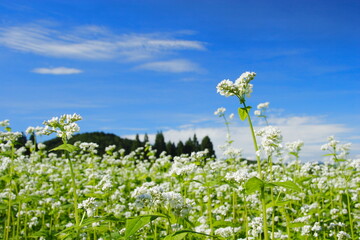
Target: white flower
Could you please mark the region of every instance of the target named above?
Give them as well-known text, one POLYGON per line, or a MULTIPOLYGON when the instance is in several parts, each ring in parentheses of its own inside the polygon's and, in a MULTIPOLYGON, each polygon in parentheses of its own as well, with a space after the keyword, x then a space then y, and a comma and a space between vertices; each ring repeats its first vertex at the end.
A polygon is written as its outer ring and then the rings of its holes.
POLYGON ((228 97, 229 96, 234 96, 234 95, 240 98, 240 99, 244 99, 246 95, 246 97, 250 97, 251 92, 252 94, 252 89, 253 85, 249 83, 252 79, 253 80, 256 75, 256 73, 252 72, 244 72, 235 82, 229 81, 231 80, 226 79, 220 82, 217 86, 217 92, 221 95, 228 97))
POLYGON ((226 108, 222 107, 218 108, 214 113, 214 115, 219 115, 217 116, 222 117, 224 114, 226 110, 226 108))
POLYGON ((64 139, 69 139, 72 137, 73 133, 80 131, 80 127, 74 122, 81 120, 83 118, 79 115, 74 113, 73 115, 67 114, 63 115, 59 117, 54 117, 47 121, 42 122, 45 126, 40 134, 45 135, 49 135, 55 132, 56 132, 58 137, 60 137, 64 139))
POLYGON ((343 231, 340 231, 337 235, 337 239, 339 240, 346 239, 350 239, 351 237, 349 234, 343 231))
POLYGON ((264 151, 267 157, 271 156, 275 153, 279 153, 279 152, 282 147, 281 142, 282 142, 282 138, 281 131, 277 128, 272 126, 268 126, 263 128, 256 132, 256 135, 261 137, 261 144, 260 149, 264 151))
POLYGON ((80 203, 79 202, 78 208, 80 209, 82 208, 86 210, 88 217, 92 217, 94 214, 96 210, 99 206, 98 202, 95 201, 95 198, 91 197, 85 200, 80 203))
POLYGON ((261 111, 259 110, 255 110, 254 113, 256 116, 260 116, 261 115, 261 111))
POLYGON ((14 142, 23 135, 22 134, 21 132, 0 132, 0 143, 4 141, 7 142, 7 141, 12 142, 14 142))
POLYGON ((264 102, 266 103, 262 103, 258 104, 257 109, 259 109, 259 110, 268 108, 270 103, 268 102, 264 102))
POLYGON ((9 126, 10 124, 8 119, 7 119, 3 121, 0 121, 0 126, 5 127, 9 126))

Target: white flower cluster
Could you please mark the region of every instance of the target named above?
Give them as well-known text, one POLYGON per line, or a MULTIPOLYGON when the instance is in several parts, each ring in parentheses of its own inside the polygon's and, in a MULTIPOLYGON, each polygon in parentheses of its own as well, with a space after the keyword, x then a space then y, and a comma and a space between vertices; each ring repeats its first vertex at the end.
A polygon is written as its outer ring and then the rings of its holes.
POLYGON ((252 92, 253 85, 249 83, 252 79, 253 80, 257 73, 253 72, 245 72, 234 82, 233 82, 228 79, 221 81, 217 86, 217 92, 221 95, 228 97, 229 96, 236 96, 240 98, 240 99, 244 99, 246 95, 248 98, 252 92))
POLYGON ((235 235, 235 234, 241 230, 241 227, 234 227, 236 228, 230 227, 227 227, 223 228, 219 228, 215 230, 215 235, 218 235, 224 238, 229 239, 235 235))
POLYGON ((264 102, 266 103, 262 103, 258 104, 257 108, 258 109, 254 111, 254 114, 257 116, 262 116, 264 111, 266 111, 266 110, 269 106, 270 103, 268 102, 264 102))
POLYGON ((42 134, 43 130, 44 132, 44 127, 39 127, 41 126, 33 127, 31 126, 26 129, 26 134, 31 135, 29 134, 34 134, 38 135, 42 134))
POLYGON ((173 163, 171 168, 169 171, 169 175, 177 175, 177 176, 190 174, 196 171, 197 167, 197 165, 193 163, 188 163, 187 160, 185 160, 179 157, 175 157, 174 159, 174 163, 173 163))
POLYGON ((152 207, 158 208, 160 207, 171 208, 167 210, 172 210, 174 214, 184 216, 188 214, 194 203, 192 200, 188 199, 184 200, 181 194, 177 193, 173 191, 167 191, 161 186, 157 185, 153 182, 149 182, 142 185, 142 186, 138 187, 133 191, 131 195, 136 198, 135 205, 137 208, 152 207))
POLYGON ((300 152, 302 147, 304 146, 304 142, 302 140, 298 140, 290 143, 286 143, 285 146, 286 148, 289 152, 298 153, 300 152))
POLYGON ((250 177, 250 175, 247 168, 242 168, 235 172, 228 172, 225 177, 226 180, 232 180, 238 183, 242 183, 249 179, 250 177))
POLYGON ((340 240, 346 239, 350 239, 351 237, 349 234, 343 231, 340 231, 337 235, 337 239, 340 240))
POLYGON ((335 137, 333 136, 329 136, 327 140, 329 142, 321 146, 321 150, 324 151, 328 151, 335 155, 332 156, 333 161, 335 159, 345 159, 349 154, 350 149, 351 147, 351 143, 342 144, 341 145, 339 141, 335 140, 335 137))
POLYGON ((97 148, 100 146, 96 143, 89 142, 91 143, 86 142, 82 142, 80 143, 79 141, 79 147, 81 150, 96 154, 97 152, 96 148, 97 148))
POLYGON ((0 126, 5 127, 9 126, 10 124, 8 119, 7 119, 3 121, 0 121, 0 126))
POLYGON ((20 132, 0 132, 0 143, 3 142, 12 142, 12 143, 16 141, 18 138, 22 136, 22 133, 20 132))
POLYGON ((250 223, 249 224, 250 230, 248 232, 249 235, 253 237, 256 237, 263 232, 263 218, 261 217, 254 217, 250 223))
POLYGON ((41 134, 44 135, 49 135, 55 132, 57 133, 57 136, 62 138, 63 139, 69 139, 72 137, 73 133, 81 131, 80 130, 80 128, 75 122, 83 119, 80 115, 74 113, 73 115, 67 114, 65 114, 59 117, 54 117, 47 121, 42 122, 45 126, 41 134))
POLYGON ((81 209, 81 208, 86 210, 88 217, 93 217, 96 210, 99 206, 98 202, 92 197, 89 198, 85 200, 81 202, 83 203, 78 204, 78 208, 81 209))
POLYGON ((225 144, 224 149, 223 155, 229 158, 235 159, 240 158, 241 158, 242 154, 242 149, 231 147, 233 146, 226 145, 225 144))
POLYGON ((261 144, 259 152, 256 154, 260 155, 260 153, 261 149, 265 153, 267 157, 273 156, 274 153, 279 154, 282 147, 281 142, 282 142, 282 138, 281 131, 277 128, 272 126, 268 126, 263 128, 256 132, 256 135, 261 137, 261 144))
POLYGON ((218 115, 220 117, 224 116, 224 114, 226 110, 226 108, 222 107, 218 108, 214 113, 214 115, 218 115))

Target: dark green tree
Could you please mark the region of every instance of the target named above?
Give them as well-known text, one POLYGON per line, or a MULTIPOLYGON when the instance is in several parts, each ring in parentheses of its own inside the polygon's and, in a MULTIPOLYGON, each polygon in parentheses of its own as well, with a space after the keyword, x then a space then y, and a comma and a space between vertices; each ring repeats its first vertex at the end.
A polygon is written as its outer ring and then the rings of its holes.
POLYGON ((162 132, 158 132, 155 137, 154 149, 158 150, 157 151, 156 155, 158 158, 160 154, 164 151, 166 151, 166 145, 163 133, 162 132))
POLYGON ((176 156, 177 152, 176 153, 176 148, 175 144, 169 141, 168 141, 166 145, 166 150, 167 154, 173 157, 176 156))
POLYGON ((133 142, 131 147, 131 151, 133 151, 140 147, 144 146, 143 145, 139 138, 139 136, 137 133, 135 139, 133 142))
POLYGON ((180 140, 177 144, 176 149, 176 155, 179 156, 182 154, 183 154, 184 146, 183 142, 181 141, 180 140))
POLYGON ((213 144, 208 136, 206 136, 202 139, 201 143, 200 150, 202 150, 202 151, 206 149, 208 149, 209 153, 208 155, 209 157, 214 156, 215 156, 215 152, 213 148, 213 144))
POLYGON ((190 137, 185 143, 184 146, 183 153, 188 154, 190 154, 195 150, 195 146, 193 141, 190 137))
POLYGON ((195 133, 192 140, 193 144, 193 151, 198 152, 196 151, 200 151, 200 145, 197 138, 196 134, 195 133))
POLYGON ((149 138, 147 133, 145 133, 144 137, 144 141, 143 142, 145 143, 149 142, 149 138))

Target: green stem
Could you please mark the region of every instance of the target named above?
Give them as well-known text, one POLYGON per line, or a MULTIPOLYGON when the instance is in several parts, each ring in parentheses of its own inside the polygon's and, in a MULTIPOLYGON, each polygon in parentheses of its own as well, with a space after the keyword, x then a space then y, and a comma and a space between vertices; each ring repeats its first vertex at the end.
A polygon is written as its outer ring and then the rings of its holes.
POLYGON ((209 226, 210 224, 211 235, 215 234, 214 233, 213 225, 212 212, 211 199, 211 195, 210 190, 208 185, 207 189, 207 193, 208 199, 207 204, 208 216, 209 226))
POLYGON ((79 229, 80 223, 78 211, 78 200, 77 191, 76 187, 75 176, 71 159, 68 152, 66 152, 66 157, 67 157, 70 168, 71 175, 72 181, 74 204, 75 217, 76 225, 77 232, 79 233, 79 229))
POLYGON ((243 104, 245 111, 246 109, 247 117, 248 121, 252 136, 253 142, 254 147, 256 155, 258 168, 258 172, 261 179, 263 180, 263 175, 261 169, 261 162, 260 157, 257 153, 259 149, 258 146, 256 138, 255 133, 251 119, 248 109, 245 103, 246 102, 239 101, 243 104))
POLYGON ((266 240, 270 239, 268 237, 268 232, 267 219, 266 206, 265 193, 265 189, 266 188, 262 187, 261 192, 262 207, 263 219, 263 227, 264 235, 264 239, 266 240))
POLYGON ((353 227, 353 223, 351 213, 350 198, 349 196, 348 185, 346 191, 347 200, 347 204, 348 214, 350 225, 351 235, 352 239, 355 239, 353 227))

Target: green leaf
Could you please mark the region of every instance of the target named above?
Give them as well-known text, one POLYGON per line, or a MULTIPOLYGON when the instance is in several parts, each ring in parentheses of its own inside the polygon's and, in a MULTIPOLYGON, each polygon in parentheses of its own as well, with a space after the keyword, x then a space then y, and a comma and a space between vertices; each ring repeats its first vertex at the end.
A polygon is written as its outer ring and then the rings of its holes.
POLYGON ((247 109, 245 108, 238 108, 238 114, 241 120, 244 121, 247 117, 248 116, 247 109))
POLYGON ((165 237, 164 240, 179 240, 184 239, 187 235, 189 233, 185 232, 176 232, 172 234, 165 237))
POLYGON ((344 162, 348 160, 345 159, 334 159, 335 162, 344 162))
POLYGON ((10 151, 4 151, 6 152, 2 152, 1 151, 0 156, 8 157, 11 158, 12 156, 12 152, 10 151))
POLYGON ((283 182, 276 182, 270 183, 276 186, 280 186, 285 188, 291 190, 299 192, 301 192, 301 191, 300 187, 293 182, 291 181, 287 181, 283 182))
POLYGON ((72 152, 76 151, 77 149, 78 151, 78 147, 75 146, 71 144, 63 144, 59 146, 50 150, 51 151, 64 150, 71 153, 72 152))
POLYGON ((186 230, 180 230, 172 234, 167 236, 164 240, 180 240, 187 236, 187 234, 196 235, 200 235, 209 237, 214 238, 218 238, 215 236, 209 235, 204 233, 192 231, 193 230, 188 230, 184 229, 186 230))
POLYGON ((336 156, 336 154, 334 153, 331 153, 322 155, 323 156, 336 156))
POLYGON ((292 200, 287 200, 283 201, 277 201, 271 202, 266 205, 266 209, 267 208, 278 206, 278 207, 281 206, 286 206, 286 205, 291 203, 295 201, 292 200))
POLYGON ((261 191, 261 190, 264 186, 264 182, 260 179, 256 177, 251 177, 245 184, 245 189, 248 194, 251 194, 258 190, 261 191))
POLYGON ((126 220, 125 238, 128 239, 130 236, 134 234, 140 229, 147 224, 159 217, 167 217, 164 215, 144 215, 133 218, 130 218, 126 220))

